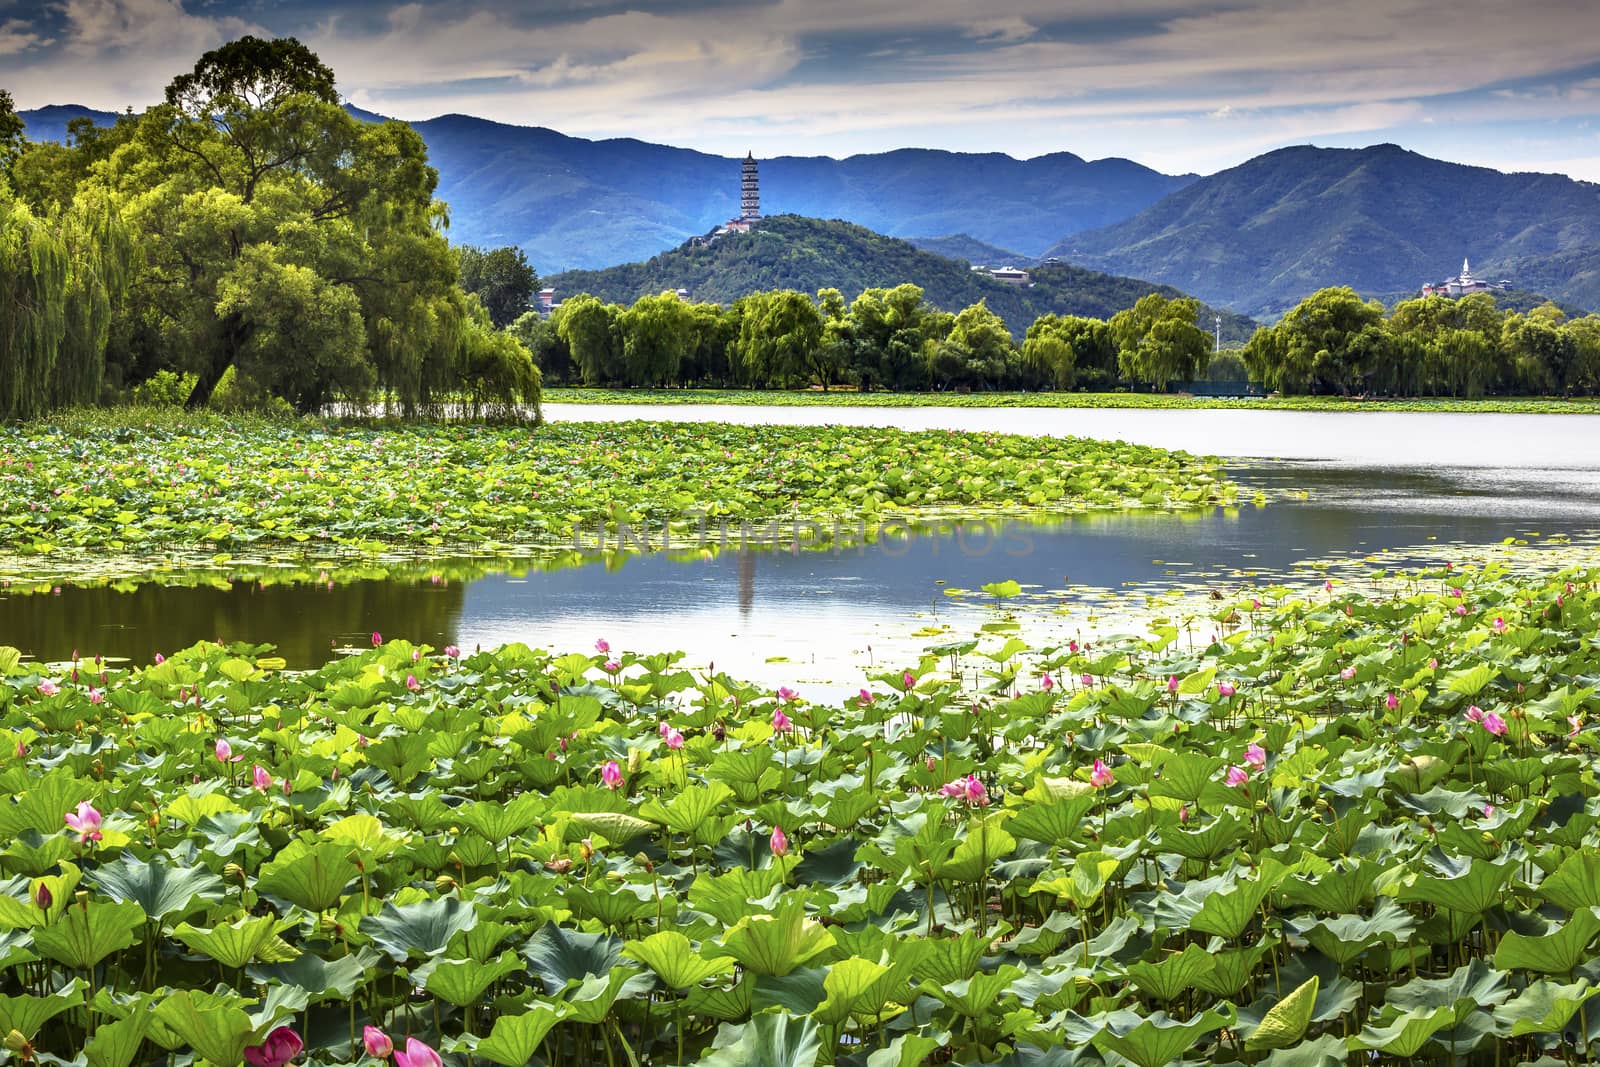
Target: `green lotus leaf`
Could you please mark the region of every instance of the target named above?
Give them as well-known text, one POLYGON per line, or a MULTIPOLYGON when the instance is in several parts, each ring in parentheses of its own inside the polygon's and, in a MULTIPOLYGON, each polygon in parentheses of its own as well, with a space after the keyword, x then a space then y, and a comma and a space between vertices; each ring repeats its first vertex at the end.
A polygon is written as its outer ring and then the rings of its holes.
POLYGON ((577 1022, 592 1025, 600 1025, 611 1011, 616 1001, 648 996, 653 986, 651 979, 631 968, 619 966, 604 975, 586 977, 566 992, 564 1002, 570 1018, 577 1022))
POLYGON ((1400 1057, 1413 1057, 1436 1033, 1456 1023, 1456 1013, 1452 1007, 1424 1008, 1399 1013, 1382 1025, 1368 1025, 1357 1035, 1348 1039, 1348 1048, 1352 1050, 1376 1050, 1400 1057))
POLYGON ((1079 830, 1083 819, 1099 802, 1091 793, 1079 796, 1044 802, 1029 803, 1017 809, 1006 826, 1007 831, 1020 838, 1058 847, 1069 843, 1079 830))
POLYGON ((1310 1027, 1319 987, 1319 978, 1313 975, 1272 1007, 1246 1038, 1245 1049, 1251 1052, 1286 1048, 1300 1041, 1310 1027))
POLYGON ((561 992, 569 983, 607 974, 617 967, 624 943, 618 939, 601 935, 568 930, 551 923, 538 930, 522 948, 522 954, 529 962, 533 972, 541 978, 548 993, 553 996, 561 992))
POLYGON ((256 981, 269 985, 294 987, 304 991, 312 1003, 333 999, 348 1001, 365 982, 369 972, 381 961, 381 955, 368 947, 364 947, 357 952, 328 961, 313 953, 305 953, 288 962, 269 964, 253 964, 247 968, 247 974, 256 981))
POLYGON ((398 906, 391 902, 385 904, 379 914, 366 916, 360 922, 361 932, 371 937, 377 946, 398 962, 403 962, 413 956, 430 956, 443 952, 454 935, 475 925, 480 917, 471 903, 455 897, 440 897, 398 906))
POLYGON ((949 1040, 949 1033, 942 1031, 931 1033, 906 1033, 895 1038, 886 1045, 870 1053, 867 1059, 867 1067, 921 1067, 933 1051, 944 1046, 949 1040))
POLYGON ((1505 970, 1523 969, 1543 974, 1570 975, 1586 957, 1588 947, 1600 930, 1600 912, 1593 908, 1583 908, 1574 912, 1566 923, 1542 935, 1533 936, 1510 930, 1504 935, 1494 957, 1495 967, 1505 970))
POLYGON ((1348 1062, 1348 1051, 1345 1040, 1333 1035, 1326 1035, 1311 1041, 1303 1042, 1290 1048, 1277 1050, 1261 1061, 1261 1067, 1344 1067, 1348 1062))
POLYGON ((90 875, 93 884, 113 900, 130 901, 139 905, 147 916, 157 920, 173 917, 181 918, 197 908, 220 900, 224 889, 223 880, 202 866, 177 868, 155 859, 144 861, 125 853, 113 861, 99 866, 90 875))
POLYGON ((312 912, 320 912, 330 909, 339 902, 349 884, 358 872, 349 846, 330 842, 309 843, 298 840, 293 842, 261 870, 256 882, 257 891, 286 899, 312 912))
POLYGON ((656 933, 638 941, 629 941, 623 946, 622 953, 646 965, 670 988, 680 990, 699 985, 707 979, 733 973, 736 965, 731 957, 707 959, 695 952, 689 939, 679 932, 669 930, 656 933))
POLYGON ((1220 1008, 1203 1010, 1186 1021, 1175 1020, 1162 1011, 1141 1015, 1128 1011, 1117 1011, 1083 1020, 1093 1031, 1092 1044, 1103 1052, 1111 1052, 1130 1060, 1138 1067, 1162 1067, 1180 1059, 1185 1052, 1197 1049, 1208 1035, 1235 1023, 1236 1015, 1230 1005, 1224 1004, 1220 1008))
POLYGON ((143 1044, 152 1021, 150 1013, 140 1008, 125 1018, 97 1024, 84 1049, 85 1057, 88 1067, 130 1067, 143 1044))
POLYGON ((696 1062, 697 1067, 815 1067, 822 1051, 818 1025, 809 1018, 796 1018, 781 1012, 756 1014, 745 1025, 720 1027, 710 1050, 696 1062))
POLYGON ((299 949, 282 940, 278 934, 296 924, 289 920, 282 920, 269 916, 244 916, 228 924, 220 924, 210 929, 197 928, 185 922, 175 927, 172 934, 192 949, 210 957, 227 968, 240 969, 252 962, 279 963, 292 960, 300 954, 299 949))
POLYGON ((564 1004, 539 1002, 520 1014, 508 1014, 497 1017, 489 1035, 477 1042, 473 1053, 503 1067, 524 1067, 538 1052, 547 1035, 568 1014, 564 1004))
POLYGON ((1532 982, 1516 996, 1499 1005, 1494 1012, 1495 1021, 1508 1028, 1512 1037, 1535 1033, 1565 1033, 1579 1011, 1600 989, 1584 977, 1572 983, 1561 984, 1549 979, 1540 979, 1532 982))
POLYGON ((645 819, 623 813, 599 812, 578 812, 569 816, 572 824, 581 828, 583 832, 601 834, 607 841, 619 846, 626 846, 636 839, 656 832, 657 824, 645 819))
POLYGON ((838 1027, 850 1018, 853 1013, 871 1014, 862 1004, 870 990, 890 970, 887 965, 857 957, 852 957, 835 962, 829 967, 824 983, 826 998, 811 1015, 823 1026, 838 1027))
POLYGON ((85 997, 81 991, 82 983, 75 977, 61 988, 46 996, 28 995, 0 995, 0 1027, 7 1031, 17 1031, 30 1041, 34 1039, 45 1022, 66 1011, 83 1005, 85 997))
POLYGON ((1216 963, 1212 955, 1199 945, 1191 943, 1180 952, 1170 954, 1156 962, 1140 962, 1127 967, 1127 976, 1142 993, 1160 1001, 1173 1001, 1192 988, 1208 973, 1215 969, 1216 963))
POLYGON ((1312 946, 1342 967, 1356 959, 1374 945, 1394 946, 1408 941, 1415 927, 1415 920, 1396 904, 1386 898, 1381 901, 1371 916, 1345 915, 1296 924, 1301 934, 1312 946))
POLYGON ((89 970, 112 953, 128 948, 139 942, 146 920, 144 910, 131 901, 111 903, 89 899, 77 902, 64 910, 56 921, 48 926, 36 928, 33 933, 34 946, 43 955, 76 970, 89 970))
POLYGON ((421 981, 426 991, 457 1007, 464 1007, 478 1001, 488 987, 507 975, 523 970, 523 963, 514 951, 507 950, 494 960, 486 962, 467 960, 434 960, 415 971, 412 978, 421 981))
POLYGON ((1008 854, 1016 848, 1017 841, 1004 827, 1010 817, 1008 812, 994 812, 987 815, 975 817, 968 823, 965 833, 947 860, 935 866, 935 878, 960 882, 976 882, 988 872, 999 858, 1008 854))
POLYGON ((155 1016, 206 1060, 215 1065, 237 1065, 243 1063, 243 1050, 252 1040, 254 1032, 251 1020, 234 998, 178 990, 162 999, 154 1009, 155 1016))
POLYGON ((791 900, 781 905, 772 915, 743 916, 724 936, 718 952, 732 957, 741 965, 756 975, 784 976, 834 945, 834 936, 818 923, 806 917, 803 901, 791 900))
POLYGON ((1552 872, 1539 883, 1536 890, 1539 896, 1572 914, 1592 908, 1600 907, 1600 849, 1584 848, 1572 853, 1552 872))
POLYGON ((1400 888, 1398 899, 1402 901, 1421 901, 1470 915, 1480 915, 1501 901, 1501 889, 1514 871, 1509 862, 1495 864, 1482 860, 1469 860, 1462 864, 1441 864, 1442 874, 1424 873, 1400 888))

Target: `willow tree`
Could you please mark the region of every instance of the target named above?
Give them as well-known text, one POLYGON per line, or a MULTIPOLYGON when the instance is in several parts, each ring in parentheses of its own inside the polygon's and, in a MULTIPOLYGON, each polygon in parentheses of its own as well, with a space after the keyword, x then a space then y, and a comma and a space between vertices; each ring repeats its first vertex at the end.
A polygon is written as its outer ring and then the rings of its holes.
POLYGON ((68 273, 63 297, 64 332, 49 384, 49 403, 56 407, 90 404, 99 399, 105 375, 106 353, 113 316, 122 303, 135 262, 135 251, 129 231, 108 199, 94 191, 85 191, 59 218, 59 235, 68 257, 68 273))
MULTIPOLYGON (((335 396, 361 401, 381 386, 408 412, 431 407, 460 384, 463 345, 488 346, 458 286, 457 263, 442 233, 446 216, 432 197, 438 181, 420 137, 403 123, 361 123, 341 108, 332 72, 298 40, 245 37, 203 55, 191 72, 172 80, 162 103, 139 118, 135 131, 88 180, 104 183, 134 230, 142 256, 127 309, 141 328, 123 331, 160 350, 156 364, 175 362, 197 375, 188 406, 203 406, 230 367, 259 388, 310 411, 335 396)), ((486 364, 505 372, 504 389, 517 394, 531 382, 531 358, 503 352, 486 364)))
POLYGON ((69 253, 55 228, 6 195, 0 185, 0 307, 5 310, 0 316, 0 420, 29 419, 43 412, 48 405, 50 380, 66 329, 65 298, 69 274, 69 253))

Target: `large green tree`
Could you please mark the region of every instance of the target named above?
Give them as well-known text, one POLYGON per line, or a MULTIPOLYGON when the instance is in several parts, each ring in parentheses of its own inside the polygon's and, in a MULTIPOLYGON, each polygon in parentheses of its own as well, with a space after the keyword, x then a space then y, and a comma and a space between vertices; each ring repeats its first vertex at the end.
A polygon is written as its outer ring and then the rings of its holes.
POLYGON ((619 305, 607 304, 589 294, 581 294, 564 301, 554 319, 559 337, 566 344, 583 383, 587 385, 606 385, 620 382, 625 374, 618 321, 623 310, 619 305))
POLYGON ((461 287, 466 292, 477 296, 496 329, 504 329, 526 312, 539 287, 539 279, 522 249, 512 246, 486 249, 468 245, 457 248, 461 287))
POLYGON ((1170 299, 1158 293, 1151 293, 1139 299, 1134 306, 1113 316, 1108 325, 1118 349, 1118 363, 1121 374, 1128 379, 1149 384, 1162 392, 1174 381, 1191 381, 1204 372, 1212 350, 1212 337, 1195 324, 1201 305, 1193 298, 1170 299))
POLYGON ((120 357, 143 368, 170 364, 196 374, 189 406, 203 406, 230 367, 258 388, 310 411, 337 395, 360 401, 379 385, 408 412, 434 407, 455 387, 535 402, 537 375, 525 350, 500 341, 459 288, 456 259, 440 232, 444 210, 432 198, 437 179, 416 133, 400 123, 359 123, 340 106, 332 72, 297 40, 245 37, 202 56, 192 71, 171 81, 163 103, 145 113, 85 183, 104 188, 134 232, 141 260, 117 338, 131 350, 120 357))
POLYGON ((627 310, 617 316, 617 326, 622 338, 623 360, 628 383, 637 386, 656 386, 678 380, 682 358, 693 341, 696 322, 692 307, 674 292, 668 291, 655 296, 641 297, 627 310))
POLYGON ((808 294, 794 290, 777 290, 751 294, 738 302, 741 306, 741 324, 738 342, 739 368, 743 382, 760 387, 784 384, 806 372, 808 354, 822 342, 822 316, 808 294))
POLYGON ((936 384, 942 388, 977 389, 998 387, 1011 371, 1015 355, 1015 344, 1003 321, 982 300, 957 314, 947 335, 934 344, 930 356, 930 369, 936 384))
POLYGON ((1244 359, 1252 377, 1267 387, 1287 393, 1348 393, 1365 381, 1376 339, 1365 331, 1380 329, 1384 308, 1376 301, 1364 301, 1350 288, 1326 288, 1312 294, 1289 311, 1275 326, 1257 331, 1245 350, 1244 359))

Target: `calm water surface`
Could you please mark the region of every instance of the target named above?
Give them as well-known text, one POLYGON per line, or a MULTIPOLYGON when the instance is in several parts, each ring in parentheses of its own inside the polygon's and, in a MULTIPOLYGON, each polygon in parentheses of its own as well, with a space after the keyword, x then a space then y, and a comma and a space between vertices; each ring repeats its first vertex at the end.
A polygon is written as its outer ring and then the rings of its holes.
POLYGON ((951 599, 942 590, 1011 578, 1052 594, 1033 603, 1049 626, 1068 633, 1087 626, 1134 590, 1197 586, 1229 589, 1286 575, 1297 562, 1399 549, 1415 560, 1447 558, 1453 545, 1494 544, 1506 538, 1588 537, 1600 529, 1600 417, 1301 413, 1234 411, 1082 411, 966 409, 632 408, 551 405, 550 417, 822 422, 1096 435, 1228 456, 1238 481, 1270 491, 1273 503, 1194 515, 1100 514, 1047 525, 980 525, 861 547, 822 551, 725 551, 710 558, 633 557, 621 565, 494 573, 468 582, 436 582, 423 570, 412 579, 261 587, 251 581, 198 589, 144 585, 132 591, 66 586, 56 595, 0 596, 0 639, 43 659, 62 659, 74 649, 143 659, 208 637, 274 643, 294 665, 312 665, 378 631, 434 644, 489 645, 515 641, 565 650, 588 650, 598 636, 635 650, 683 649, 696 666, 712 662, 757 681, 849 684, 867 664, 904 665, 929 641, 924 627, 947 626, 963 636, 988 617, 987 598, 951 599), (1266 464, 1248 456, 1291 457, 1266 464))

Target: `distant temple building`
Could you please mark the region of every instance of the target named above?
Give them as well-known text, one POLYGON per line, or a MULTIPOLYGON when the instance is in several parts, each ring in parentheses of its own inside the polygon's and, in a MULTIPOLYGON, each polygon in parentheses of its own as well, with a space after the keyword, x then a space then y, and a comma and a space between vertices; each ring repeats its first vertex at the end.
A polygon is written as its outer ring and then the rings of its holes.
POLYGON ((706 246, 728 233, 748 233, 761 220, 759 187, 758 164, 751 151, 742 163, 740 186, 740 215, 714 228, 709 234, 690 239, 694 246, 706 246))
POLYGON ((1511 281, 1503 280, 1494 283, 1475 277, 1471 271, 1469 261, 1464 259, 1460 275, 1441 282, 1425 284, 1422 288, 1422 296, 1435 295, 1457 297, 1493 290, 1507 290, 1511 288, 1511 281))
POLYGON ((752 153, 748 153, 742 165, 741 184, 741 221, 754 222, 760 220, 758 165, 752 153))

